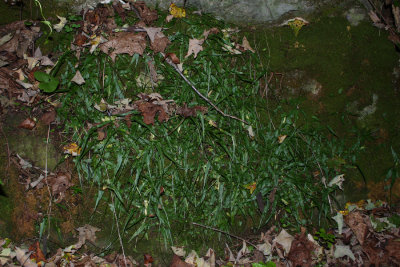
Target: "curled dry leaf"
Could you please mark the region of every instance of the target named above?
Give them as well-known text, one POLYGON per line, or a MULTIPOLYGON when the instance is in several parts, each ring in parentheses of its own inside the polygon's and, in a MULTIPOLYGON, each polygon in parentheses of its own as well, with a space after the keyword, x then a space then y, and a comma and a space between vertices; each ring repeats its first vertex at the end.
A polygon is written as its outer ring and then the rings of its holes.
POLYGON ((22 122, 21 123, 18 127, 21 128, 31 130, 36 126, 36 122, 31 118, 28 118, 26 119, 22 122))
POLYGON ((170 58, 173 63, 178 65, 179 63, 180 65, 180 61, 179 59, 176 55, 175 53, 167 53, 164 58, 164 59, 169 58, 170 58))

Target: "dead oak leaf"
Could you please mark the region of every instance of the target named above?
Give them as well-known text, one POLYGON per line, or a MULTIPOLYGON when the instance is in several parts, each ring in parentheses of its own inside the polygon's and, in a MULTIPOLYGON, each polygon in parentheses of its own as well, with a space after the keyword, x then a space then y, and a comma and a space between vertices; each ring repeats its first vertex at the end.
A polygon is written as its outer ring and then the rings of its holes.
POLYGON ((149 24, 154 21, 158 19, 157 11, 153 10, 150 10, 146 5, 144 1, 138 1, 133 3, 134 8, 138 11, 141 18, 146 24, 149 24))
POLYGON ((136 103, 139 111, 140 111, 143 117, 144 123, 149 125, 150 124, 154 125, 155 120, 155 116, 156 116, 158 112, 158 119, 161 123, 168 120, 169 118, 168 114, 166 113, 162 107, 162 106, 149 102, 138 102, 140 103, 136 103))
POLYGON ((202 51, 203 51, 203 49, 202 45, 205 39, 190 39, 189 42, 189 46, 187 54, 185 57, 186 58, 193 54, 194 56, 194 58, 196 58, 199 52, 202 51))
POLYGON ((96 237, 95 233, 98 231, 100 231, 100 229, 87 224, 82 227, 80 227, 76 229, 79 233, 79 239, 78 243, 75 244, 75 249, 78 249, 82 247, 86 242, 86 240, 91 241, 89 242, 95 243, 96 241, 96 237))
POLYGON ((155 52, 164 52, 167 46, 171 43, 169 39, 161 32, 162 28, 148 27, 143 27, 148 35, 151 42, 151 49, 155 52))
POLYGON ((56 203, 57 203, 61 202, 64 198, 65 197, 65 193, 73 184, 71 181, 71 174, 70 174, 66 172, 60 172, 56 174, 58 175, 51 175, 47 177, 49 185, 51 186, 51 190, 52 194, 56 199, 56 203))
POLYGON ((195 117, 197 114, 197 112, 201 112, 203 114, 207 113, 208 110, 207 107, 201 106, 196 106, 189 108, 185 102, 184 105, 181 107, 177 108, 176 113, 177 114, 182 116, 186 118, 189 117, 195 117))
POLYGON ((146 42, 145 37, 143 33, 136 34, 131 32, 118 32, 108 41, 100 45, 100 50, 107 54, 111 57, 113 62, 115 62, 115 59, 118 54, 128 54, 132 56, 136 53, 142 55, 146 47, 146 42), (113 50, 110 53, 109 50, 111 49, 113 50))

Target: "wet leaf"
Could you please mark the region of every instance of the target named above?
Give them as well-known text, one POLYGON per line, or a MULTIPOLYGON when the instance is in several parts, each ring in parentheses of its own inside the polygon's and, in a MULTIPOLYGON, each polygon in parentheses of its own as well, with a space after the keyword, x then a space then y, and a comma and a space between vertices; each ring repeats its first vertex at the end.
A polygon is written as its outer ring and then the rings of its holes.
POLYGON ((26 119, 22 122, 21 123, 18 127, 21 128, 31 130, 36 126, 36 122, 31 118, 28 118, 26 119))

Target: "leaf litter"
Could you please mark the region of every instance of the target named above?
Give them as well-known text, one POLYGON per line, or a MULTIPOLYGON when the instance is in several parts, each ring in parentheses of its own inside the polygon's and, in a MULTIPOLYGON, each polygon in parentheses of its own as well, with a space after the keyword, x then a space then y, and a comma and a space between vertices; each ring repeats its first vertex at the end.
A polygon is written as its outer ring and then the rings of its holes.
MULTIPOLYGON (((302 228, 301 233, 293 236, 283 228, 279 233, 272 228, 253 241, 257 247, 249 249, 249 245, 243 240, 241 250, 235 253, 226 245, 226 255, 217 257, 211 247, 203 258, 192 250, 187 256, 184 248, 172 247, 174 254, 170 266, 187 266, 246 265, 259 262, 272 261, 278 265, 288 261, 294 266, 313 266, 322 262, 361 266, 365 265, 400 264, 399 224, 388 224, 388 214, 398 214, 398 211, 392 212, 385 203, 372 203, 373 208, 367 209, 363 206, 355 208, 336 220, 340 229, 330 229, 335 237, 335 241, 330 248, 324 247, 302 228)), ((164 51, 172 43, 162 32, 163 28, 149 27, 158 17, 157 12, 148 8, 143 2, 134 2, 133 5, 145 24, 136 28, 143 32, 114 32, 106 39, 100 35, 101 23, 108 25, 103 28, 111 31, 116 29, 116 24, 106 22, 105 8, 87 12, 82 31, 77 34, 74 41, 77 46, 91 45, 90 52, 94 52, 97 47, 104 53, 110 56, 113 62, 119 54, 143 55, 147 45, 146 37, 150 38, 150 47, 155 53, 164 51)), ((24 66, 33 73, 36 67, 42 68, 55 65, 50 58, 42 55, 39 48, 30 56, 26 56, 39 34, 38 27, 26 28, 22 22, 6 25, 0 32, 0 51, 6 53, 1 59, 0 84, 3 89, 2 94, 7 93, 9 99, 15 98, 22 102, 29 104, 39 100, 33 90, 21 85, 26 79, 22 70, 14 71, 10 64, 17 64, 11 58, 17 58, 19 67, 24 66), (19 84, 14 77, 14 72, 20 76, 19 84)), ((39 242, 32 243, 28 249, 16 246, 4 239, 0 239, 0 260, 3 265, 17 262, 24 266, 37 266, 41 263, 60 265, 68 264, 124 266, 128 262, 131 267, 140 265, 131 257, 120 254, 111 254, 102 258, 94 255, 78 252, 87 242, 96 243, 96 233, 102 229, 88 225, 76 229, 78 233, 78 242, 63 249, 59 248, 54 255, 47 257, 41 250, 39 242)), ((161 123, 166 122, 173 116, 194 117, 198 113, 207 114, 207 107, 196 105, 189 107, 187 103, 178 106, 173 99, 166 100, 158 93, 140 93, 136 101, 129 99, 116 100, 113 104, 109 104, 104 100, 95 106, 97 110, 115 115, 134 111, 141 112, 144 124, 155 124, 156 118, 161 123)), ((54 197, 53 202, 58 203, 64 200, 73 184, 71 174, 67 172, 46 173, 21 158, 16 163, 27 176, 27 185, 30 190, 38 190, 48 184, 54 197)), ((201 39, 190 39, 186 58, 192 55, 195 59, 202 50, 204 43, 208 36, 220 32, 216 27, 204 32, 201 39)), ((232 42, 222 47, 234 55, 247 51, 255 52, 245 36, 240 44, 232 42)), ((40 119, 46 126, 54 123, 57 114, 54 109, 46 110, 40 119)), ((81 149, 75 142, 64 146, 65 153, 79 157, 81 149)), ((19 125, 24 129, 33 130, 37 124, 32 118, 28 118, 19 125)), ((172 6, 171 13, 174 18, 186 17, 185 11, 172 6)), ((54 25, 55 31, 61 31, 66 26, 66 18, 59 17, 61 23, 54 25)), ((71 81, 79 85, 85 82, 78 70, 71 81)), ((121 4, 112 5, 124 21, 125 11, 121 4)), ((179 58, 174 54, 167 53, 164 58, 169 59, 175 64, 180 64, 179 58)), ((341 185, 343 177, 337 175, 328 186, 341 185)), ((151 255, 145 254, 143 262, 146 266, 151 266, 153 259, 151 255)), ((149 66, 153 80, 157 83, 157 72, 150 61, 149 66)), ((98 130, 98 140, 103 140, 106 136, 102 130, 98 130)), ((255 137, 250 125, 247 129, 250 137, 255 137)), ((286 135, 281 135, 278 140, 280 144, 285 140, 286 135)), ((227 35, 233 31, 226 30, 227 35)), ((216 128, 216 123, 210 120, 216 128)), ((124 118, 129 120, 128 114, 124 118)), ((380 22, 375 18, 375 23, 380 22)))

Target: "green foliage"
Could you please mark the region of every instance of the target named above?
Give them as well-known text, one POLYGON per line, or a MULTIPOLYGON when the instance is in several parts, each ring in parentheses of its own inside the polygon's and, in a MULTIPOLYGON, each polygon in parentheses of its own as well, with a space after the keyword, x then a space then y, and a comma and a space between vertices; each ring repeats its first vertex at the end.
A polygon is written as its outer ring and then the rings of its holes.
POLYGON ((270 261, 266 263, 259 262, 261 263, 252 263, 252 267, 276 267, 276 264, 272 261, 270 261))
POLYGON ((320 231, 316 232, 314 238, 317 241, 323 246, 329 249, 331 248, 334 243, 335 245, 335 236, 332 234, 326 232, 325 229, 321 228, 320 231))
POLYGON ((35 79, 40 82, 39 87, 41 90, 47 93, 49 93, 54 92, 57 88, 59 84, 59 80, 56 78, 44 72, 38 71, 37 70, 34 74, 35 79))
POLYGON ((166 241, 172 241, 173 226, 178 225, 188 231, 193 231, 190 222, 199 222, 225 230, 246 224, 249 218, 261 226, 271 222, 297 228, 309 224, 315 217, 320 221, 330 218, 329 198, 337 188, 324 186, 322 176, 330 180, 350 165, 359 145, 345 146, 343 141, 334 137, 327 139, 325 127, 317 122, 313 125, 303 125, 299 122, 306 120, 305 114, 294 106, 280 105, 269 106, 259 97, 260 79, 268 70, 263 68, 257 55, 247 52, 240 55, 232 55, 221 48, 226 42, 222 34, 210 35, 203 45, 204 49, 195 60, 191 57, 184 59, 190 38, 200 36, 204 30, 216 24, 221 28, 229 26, 204 16, 203 20, 196 16, 193 21, 183 20, 168 25, 171 33, 169 37, 173 42, 170 48, 184 63, 184 73, 203 94, 207 96, 225 112, 249 121, 255 133, 255 137, 250 137, 246 125, 221 115, 210 107, 207 114, 186 118, 172 116, 168 122, 145 125, 142 117, 137 110, 115 116, 99 111, 93 107, 103 99, 110 103, 143 92, 158 92, 166 99, 172 99, 179 105, 206 105, 165 61, 161 55, 150 56, 150 50, 143 57, 119 55, 114 65, 107 55, 96 51, 92 54, 82 52, 78 66, 76 58, 66 56, 61 77, 60 89, 67 92, 62 98, 62 106, 57 113, 65 122, 67 131, 82 149, 81 155, 74 160, 81 180, 98 186, 99 190, 96 207, 105 202, 111 210, 116 212, 122 231, 131 241, 146 234, 150 230, 158 229, 166 241), (156 88, 140 87, 135 81, 140 74, 149 75, 146 62, 153 60, 158 71, 164 78, 156 88), (259 214, 255 198, 259 192, 266 202, 265 209, 259 214), (70 81, 78 69, 86 82, 80 86, 70 81), (245 185, 256 183, 256 190, 251 194, 245 185), (105 131, 106 137, 102 140, 98 140, 98 130, 105 131), (321 172, 321 177, 314 177, 310 174, 317 170, 321 172), (282 134, 287 136, 283 143, 277 140, 282 134))

